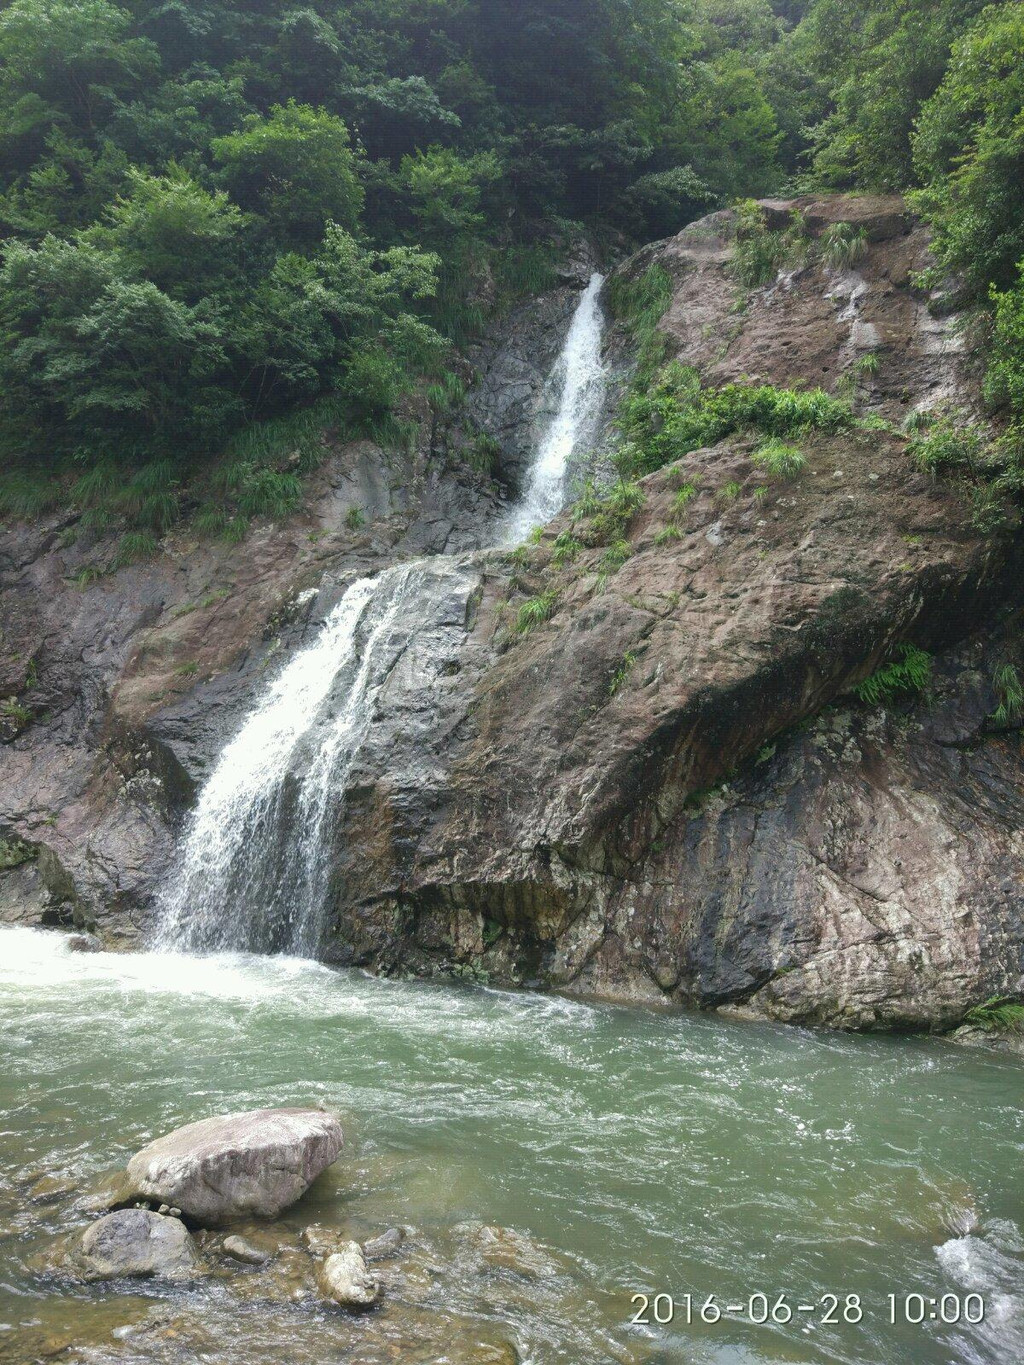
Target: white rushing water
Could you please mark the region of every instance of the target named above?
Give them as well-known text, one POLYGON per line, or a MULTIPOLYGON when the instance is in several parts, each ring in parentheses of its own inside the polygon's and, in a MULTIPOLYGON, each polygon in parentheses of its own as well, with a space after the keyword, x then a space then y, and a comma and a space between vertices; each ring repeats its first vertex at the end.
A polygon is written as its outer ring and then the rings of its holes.
MULTIPOLYGON (((283 951, 315 956, 324 934, 334 819, 380 695, 407 641, 395 622, 412 605, 414 619, 428 620, 430 602, 443 588, 444 558, 397 566, 351 586, 310 646, 296 654, 270 685, 233 740, 225 748, 190 817, 179 848, 177 868, 163 894, 158 946, 188 951, 283 951)), ((603 396, 601 277, 595 273, 581 298, 551 378, 558 395, 557 409, 542 437, 524 497, 498 527, 497 544, 514 545, 561 509, 569 460, 595 434, 603 396)))
POLYGON ((540 443, 522 499, 508 517, 501 539, 501 544, 514 546, 522 542, 534 528, 552 519, 564 505, 566 475, 570 459, 594 436, 601 409, 605 374, 602 358, 603 320, 599 296, 605 279, 596 273, 591 278, 574 316, 553 376, 560 389, 558 408, 540 443))

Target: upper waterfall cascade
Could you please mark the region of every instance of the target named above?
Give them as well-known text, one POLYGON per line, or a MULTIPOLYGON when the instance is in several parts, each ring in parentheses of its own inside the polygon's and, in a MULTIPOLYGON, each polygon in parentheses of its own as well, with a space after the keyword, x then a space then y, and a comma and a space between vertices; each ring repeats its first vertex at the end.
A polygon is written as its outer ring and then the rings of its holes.
MULTIPOLYGON (((356 581, 328 617, 312 644, 296 654, 272 682, 219 759, 190 816, 180 844, 177 867, 162 896, 159 946, 191 951, 281 951, 314 956, 323 942, 330 890, 331 828, 378 701, 409 641, 398 621, 413 608, 424 619, 445 593, 452 560, 439 556, 392 567, 376 578, 356 581)), ((542 435, 522 500, 498 523, 492 545, 516 545, 563 507, 568 461, 596 432, 604 395, 603 320, 599 299, 603 277, 595 273, 581 297, 550 379, 558 407, 542 435)))

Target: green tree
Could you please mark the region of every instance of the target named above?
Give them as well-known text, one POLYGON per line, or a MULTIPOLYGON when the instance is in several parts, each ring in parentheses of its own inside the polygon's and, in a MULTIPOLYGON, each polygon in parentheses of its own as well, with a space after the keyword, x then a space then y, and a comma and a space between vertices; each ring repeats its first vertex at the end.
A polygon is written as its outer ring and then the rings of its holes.
POLYGON ((1024 6, 1014 3, 989 7, 955 47, 948 75, 923 112, 914 145, 915 163, 926 188, 920 200, 936 226, 936 249, 945 263, 964 273, 978 296, 985 296, 991 284, 1006 290, 1017 283, 1019 263, 1024 259, 1024 6))
POLYGON ((986 378, 986 395, 994 407, 1008 407, 1019 417, 1024 417, 1024 260, 1022 260, 1015 285, 1003 291, 993 291, 994 316, 992 357, 986 378))
POLYGON ((138 89, 144 81, 153 79, 159 68, 159 54, 151 41, 132 35, 132 14, 106 0, 14 0, 0 15, 0 138, 15 140, 33 135, 42 136, 55 125, 93 131, 119 95, 138 89))
POLYGON ((434 147, 403 159, 400 168, 400 181, 408 195, 414 220, 423 242, 440 244, 453 238, 473 236, 482 230, 486 218, 479 212, 483 189, 497 181, 501 173, 500 163, 492 153, 481 153, 467 158, 449 149, 434 147))
POLYGON ((95 150, 82 141, 55 127, 47 137, 43 152, 31 169, 15 177, 6 192, 0 196, 0 220, 13 234, 37 241, 49 233, 73 230, 95 221, 123 186, 131 164, 122 150, 106 138, 100 139, 95 150))
POLYGON ((92 239, 115 250, 133 273, 147 278, 172 295, 194 301, 216 291, 229 271, 231 247, 238 237, 244 216, 223 191, 209 191, 201 187, 186 171, 172 163, 165 175, 153 176, 134 168, 128 172, 126 187, 107 212, 107 224, 92 230, 92 239))
POLYGON ((64 451, 87 463, 115 456, 145 459, 160 451, 181 452, 222 429, 232 406, 227 395, 213 382, 224 359, 219 327, 201 310, 169 298, 150 282, 134 278, 117 253, 86 242, 71 244, 48 236, 37 248, 14 242, 7 248, 0 274, 0 428, 5 446, 26 445, 42 460, 64 451))
POLYGON ((812 136, 813 165, 816 182, 831 189, 902 189, 914 183, 911 140, 917 115, 944 78, 952 43, 982 8, 986 0, 865 0, 853 6, 846 0, 815 0, 793 41, 821 82, 822 104, 812 136))
POLYGON ((273 107, 267 116, 252 115, 238 132, 212 140, 212 152, 221 169, 221 181, 238 205, 265 219, 269 233, 278 241, 310 246, 321 238, 328 221, 353 229, 358 222, 364 196, 357 174, 357 161, 345 123, 334 114, 290 101, 273 107))
POLYGON ((107 128, 108 135, 135 161, 161 167, 173 159, 196 158, 205 154, 212 139, 234 132, 254 110, 244 94, 244 81, 240 75, 225 76, 207 65, 197 65, 163 83, 157 89, 114 110, 107 128))

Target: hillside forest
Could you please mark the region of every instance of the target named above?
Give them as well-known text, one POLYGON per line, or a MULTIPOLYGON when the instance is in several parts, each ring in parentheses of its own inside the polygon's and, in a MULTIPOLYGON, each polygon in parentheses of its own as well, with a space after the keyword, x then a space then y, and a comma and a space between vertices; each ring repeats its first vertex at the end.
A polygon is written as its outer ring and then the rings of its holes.
MULTIPOLYGON (((417 393, 441 413, 459 405, 467 378, 458 354, 497 311, 548 286, 568 241, 583 233, 611 260, 719 208, 739 203, 741 227, 755 243, 761 228, 752 199, 778 193, 904 191, 933 227, 936 268, 921 287, 946 283, 976 332, 986 366, 985 399, 1004 434, 1004 481, 1017 486, 1024 404, 1024 4, 967 0, 317 0, 291 5, 255 0, 8 0, 0 15, 0 516, 29 517, 59 505, 77 507, 92 524, 120 530, 121 562, 141 557, 184 515, 202 532, 243 538, 253 516, 286 514, 300 499, 302 475, 320 459, 323 429, 399 442, 408 437, 408 397, 417 393)), ((465 456, 486 466, 490 448, 484 439, 465 456)))

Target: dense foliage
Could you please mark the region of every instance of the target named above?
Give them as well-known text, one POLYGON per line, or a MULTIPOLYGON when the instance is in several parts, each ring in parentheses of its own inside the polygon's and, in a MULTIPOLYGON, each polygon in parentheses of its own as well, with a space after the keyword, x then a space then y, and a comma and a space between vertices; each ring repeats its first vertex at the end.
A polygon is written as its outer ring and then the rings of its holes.
MULTIPOLYGON (((549 260, 572 223, 620 245, 670 233, 714 206, 790 187, 915 189, 936 226, 940 264, 955 269, 992 320, 991 403, 1024 406, 1024 6, 968 0, 465 0, 235 0, 8 0, 0 5, 0 227, 6 240, 0 272, 0 510, 29 510, 56 490, 101 515, 116 511, 142 536, 162 534, 201 486, 207 524, 242 528, 247 509, 284 510, 299 496, 295 474, 316 457, 315 428, 393 429, 404 396, 421 383, 450 396, 452 353, 494 307, 545 282, 549 260)), ((655 312, 662 285, 649 279, 638 317, 655 312)), ((651 377, 658 368, 649 317, 642 327, 651 377)), ((750 279, 772 265, 755 259, 751 236, 750 279)), ((834 242, 829 250, 855 253, 857 242, 834 242)))

